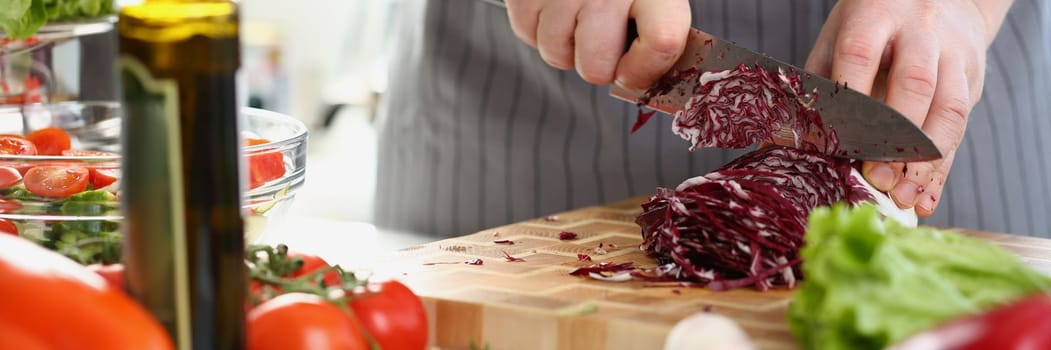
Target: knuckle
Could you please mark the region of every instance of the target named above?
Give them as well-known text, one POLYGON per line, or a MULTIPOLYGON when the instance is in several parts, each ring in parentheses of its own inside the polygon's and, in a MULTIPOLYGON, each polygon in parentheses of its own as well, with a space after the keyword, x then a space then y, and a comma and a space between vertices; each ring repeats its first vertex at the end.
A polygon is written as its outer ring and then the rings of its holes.
POLYGON ((916 65, 912 65, 904 68, 902 78, 900 82, 900 89, 911 94, 928 98, 933 96, 936 88, 936 77, 933 70, 923 66, 916 65))
POLYGON ((869 40, 852 35, 846 35, 837 41, 836 47, 833 54, 834 60, 843 62, 865 68, 870 68, 875 67, 878 63, 879 57, 882 50, 876 47, 876 45, 869 40))
POLYGON ((933 0, 918 0, 914 3, 916 7, 914 12, 923 23, 927 24, 934 23, 936 20, 940 10, 940 5, 939 1, 933 0))
POLYGON ((658 31, 658 32, 651 34, 646 39, 647 47, 662 60, 673 60, 680 54, 686 39, 681 35, 668 31, 658 31))
POLYGON ((971 108, 970 98, 966 95, 948 97, 941 105, 939 108, 939 112, 944 116, 962 125, 965 124, 971 108))

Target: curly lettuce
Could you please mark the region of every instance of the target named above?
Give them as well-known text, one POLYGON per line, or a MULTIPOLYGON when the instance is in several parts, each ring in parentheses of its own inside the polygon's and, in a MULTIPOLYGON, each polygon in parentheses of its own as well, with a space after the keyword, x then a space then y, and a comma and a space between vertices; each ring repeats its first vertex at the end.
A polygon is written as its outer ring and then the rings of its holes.
POLYGON ((114 9, 113 0, 2 0, 0 4, 0 28, 7 37, 15 39, 22 39, 32 36, 44 25, 49 22, 72 20, 84 18, 91 18, 113 13, 114 9))
POLYGON ((1051 278, 1024 265, 1017 257, 1000 247, 984 241, 927 227, 911 228, 881 218, 876 208, 866 204, 853 209, 840 205, 813 211, 809 218, 805 247, 801 250, 805 280, 788 311, 792 334, 808 349, 882 349, 903 340, 911 335, 964 315, 977 313, 1035 292, 1051 290, 1051 278))

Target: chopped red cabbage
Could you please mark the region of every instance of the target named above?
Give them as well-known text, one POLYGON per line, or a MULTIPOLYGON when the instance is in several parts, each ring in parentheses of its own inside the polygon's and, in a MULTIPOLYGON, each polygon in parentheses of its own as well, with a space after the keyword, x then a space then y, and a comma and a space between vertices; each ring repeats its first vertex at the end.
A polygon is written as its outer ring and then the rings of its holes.
POLYGON ((635 220, 642 229, 644 250, 659 261, 660 266, 652 271, 652 280, 662 278, 707 284, 710 289, 723 290, 752 286, 764 291, 775 285, 794 286, 801 275, 798 252, 802 245, 806 218, 812 208, 842 201, 854 203, 873 198, 851 173, 853 161, 793 148, 771 146, 747 154, 709 174, 686 180, 675 190, 661 188, 643 207, 644 212, 635 220))
POLYGON ((507 262, 523 262, 527 261, 524 258, 520 258, 512 256, 505 251, 501 251, 503 254, 507 262))
POLYGON ((573 232, 564 231, 559 233, 559 239, 562 240, 573 240, 577 238, 578 238, 578 234, 577 234, 573 232))

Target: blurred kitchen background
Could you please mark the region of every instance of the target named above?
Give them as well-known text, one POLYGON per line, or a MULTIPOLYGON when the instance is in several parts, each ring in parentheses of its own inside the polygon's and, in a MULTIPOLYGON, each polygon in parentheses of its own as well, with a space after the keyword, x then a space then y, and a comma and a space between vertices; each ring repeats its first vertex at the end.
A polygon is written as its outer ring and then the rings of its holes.
MULTIPOLYGON (((267 243, 287 242, 297 250, 311 252, 352 268, 368 262, 377 254, 429 240, 410 233, 382 231, 371 225, 376 169, 376 113, 386 87, 388 51, 394 39, 400 4, 418 0, 241 0, 242 20, 242 103, 289 115, 302 121, 309 130, 306 178, 283 221, 271 222, 263 241, 267 243)), ((116 51, 116 32, 102 27, 79 27, 74 31, 75 39, 62 41, 46 48, 5 56, 0 76, 16 77, 19 70, 26 79, 3 79, 5 92, 10 81, 23 91, 11 96, 28 99, 32 90, 46 95, 43 100, 57 101, 80 100, 117 100, 118 94, 113 62, 116 51), (36 88, 29 76, 42 78, 45 88, 36 88)), ((118 6, 133 4, 142 0, 117 0, 118 6)))
MULTIPOLYGON (((292 115, 304 122, 310 128, 307 180, 292 206, 281 231, 297 235, 296 243, 309 245, 309 249, 325 256, 338 256, 344 265, 364 264, 375 254, 423 242, 428 240, 408 233, 381 231, 370 225, 375 184, 376 144, 375 114, 386 87, 387 50, 393 39, 399 3, 418 0, 243 0, 244 42, 244 72, 251 105, 292 115)), ((286 236, 267 239, 287 240, 286 236)))

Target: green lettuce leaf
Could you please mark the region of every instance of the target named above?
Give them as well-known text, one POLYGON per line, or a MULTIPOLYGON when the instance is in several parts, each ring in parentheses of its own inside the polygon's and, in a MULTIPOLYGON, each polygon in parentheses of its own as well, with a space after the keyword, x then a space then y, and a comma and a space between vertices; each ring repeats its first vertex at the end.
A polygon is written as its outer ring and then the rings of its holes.
POLYGON ((15 39, 23 39, 33 35, 44 25, 49 22, 92 18, 113 13, 114 9, 114 4, 112 0, 1 0, 0 5, 0 27, 6 36, 15 39))
POLYGON ((8 37, 18 39, 29 37, 47 22, 47 15, 43 3, 38 0, 4 0, 0 7, 0 28, 8 37))
POLYGON ((1051 290, 1051 278, 1027 267, 1011 253, 991 243, 928 227, 908 228, 881 218, 875 207, 863 205, 853 209, 838 205, 830 208, 819 208, 812 212, 805 238, 807 243, 801 252, 805 281, 797 292, 789 311, 790 327, 796 338, 808 349, 881 349, 946 321, 1001 305, 1032 293, 1051 290))

